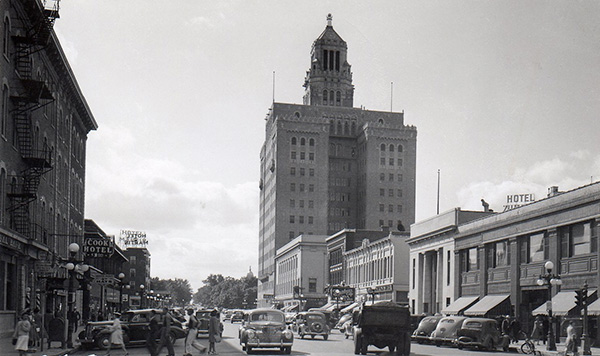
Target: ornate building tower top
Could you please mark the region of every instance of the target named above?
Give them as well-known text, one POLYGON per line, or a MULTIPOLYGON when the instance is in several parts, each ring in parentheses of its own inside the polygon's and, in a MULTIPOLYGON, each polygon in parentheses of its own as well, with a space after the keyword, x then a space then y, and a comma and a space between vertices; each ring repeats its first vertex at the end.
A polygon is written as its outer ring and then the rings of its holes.
POLYGON ((332 23, 332 15, 328 14, 326 28, 314 42, 311 51, 311 66, 306 75, 304 84, 305 92, 303 103, 307 105, 341 106, 346 107, 353 107, 353 97, 354 87, 352 83, 352 76, 351 67, 347 60, 347 44, 337 33, 333 28, 332 23))

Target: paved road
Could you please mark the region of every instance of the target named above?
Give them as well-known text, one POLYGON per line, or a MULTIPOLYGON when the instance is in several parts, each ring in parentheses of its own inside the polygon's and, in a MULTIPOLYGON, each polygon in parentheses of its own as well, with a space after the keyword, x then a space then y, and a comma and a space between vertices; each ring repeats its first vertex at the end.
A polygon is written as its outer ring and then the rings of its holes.
MULTIPOLYGON (((317 337, 313 340, 309 338, 301 339, 295 338, 292 350, 292 355, 325 355, 329 356, 346 355, 353 355, 353 339, 345 339, 343 334, 336 330, 334 330, 327 341, 317 337)), ((413 343, 411 349, 411 356, 440 355, 497 356, 506 354, 502 352, 487 352, 464 350, 459 350, 455 348, 445 347, 438 347, 430 345, 421 345, 413 343)), ((224 322, 225 329, 223 341, 217 344, 217 350, 220 355, 246 355, 241 350, 239 343, 238 335, 239 323, 232 324, 228 322, 224 322)), ((383 356, 392 355, 386 350, 382 350, 370 345, 367 355, 376 355, 383 356)), ((149 355, 148 351, 142 347, 135 347, 128 350, 131 356, 149 355)), ((259 350, 253 351, 253 355, 280 355, 279 350, 259 350)), ((103 351, 95 350, 90 351, 81 351, 74 354, 79 356, 104 355, 103 351)), ((175 355, 179 356, 183 355, 184 351, 183 340, 178 340, 175 345, 175 355)), ((111 356, 123 356, 123 352, 119 349, 111 351, 111 356)), ((208 339, 199 337, 198 341, 208 346, 208 339)), ((166 356, 168 351, 164 348, 160 356, 166 356)), ((198 352, 194 350, 192 356, 197 356, 198 352)), ((515 355, 515 353, 505 355, 515 355)))

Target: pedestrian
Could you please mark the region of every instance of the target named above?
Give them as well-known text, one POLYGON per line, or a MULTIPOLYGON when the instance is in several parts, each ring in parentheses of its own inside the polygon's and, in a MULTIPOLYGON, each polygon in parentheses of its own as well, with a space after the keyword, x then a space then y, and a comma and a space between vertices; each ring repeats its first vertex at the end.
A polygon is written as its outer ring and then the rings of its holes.
POLYGON ((123 331, 121 325, 120 317, 121 313, 115 313, 112 326, 110 328, 111 333, 110 340, 106 354, 107 356, 110 355, 111 345, 120 346, 125 353, 125 356, 129 355, 127 350, 123 338, 123 331))
POLYGON ((520 323, 517 318, 513 317, 511 317, 510 328, 513 341, 513 342, 517 343, 519 341, 520 323))
POLYGON ((565 343, 565 356, 570 352, 572 352, 574 356, 578 356, 577 334, 575 328, 572 321, 571 320, 568 322, 568 326, 566 330, 567 333, 567 337, 565 343))
POLYGON ((194 315, 194 311, 192 307, 187 310, 188 318, 188 332, 185 339, 184 352, 184 356, 193 356, 189 351, 191 351, 191 347, 195 348, 202 354, 206 353, 207 349, 204 345, 200 344, 196 339, 198 331, 198 326, 199 322, 194 315))
POLYGON ((215 309, 210 312, 209 329, 209 349, 208 354, 215 354, 213 355, 219 354, 216 352, 215 343, 220 341, 221 337, 220 332, 220 321, 217 316, 219 312, 215 309))
POLYGON ((168 356, 174 356, 174 351, 172 341, 170 335, 171 328, 172 322, 172 315, 168 312, 168 308, 164 307, 162 311, 163 316, 162 325, 160 331, 160 342, 157 347, 155 355, 159 355, 163 347, 166 346, 168 351, 168 356))
POLYGON ((13 343, 15 346, 15 350, 19 350, 19 356, 25 356, 28 351, 29 347, 29 338, 31 326, 29 315, 26 312, 21 315, 20 321, 16 324, 15 329, 13 335, 13 343))
POLYGON ((542 315, 537 315, 534 321, 533 329, 530 338, 535 341, 538 346, 543 336, 543 328, 544 330, 542 315))
POLYGON ((146 338, 146 346, 151 356, 155 356, 157 347, 156 339, 160 338, 160 330, 161 328, 160 317, 153 308, 150 312, 150 318, 147 337, 146 338))

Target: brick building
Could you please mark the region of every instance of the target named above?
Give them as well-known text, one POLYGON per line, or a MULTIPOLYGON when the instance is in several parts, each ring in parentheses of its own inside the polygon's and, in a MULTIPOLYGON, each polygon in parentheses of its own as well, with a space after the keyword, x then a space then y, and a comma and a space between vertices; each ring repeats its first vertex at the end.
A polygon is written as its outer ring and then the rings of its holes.
MULTIPOLYGON (((53 29, 54 20, 59 17, 57 1, 22 0, 0 2, 0 12, 3 24, 0 34, 2 45, 0 57, 0 304, 0 333, 8 333, 14 325, 15 314, 26 307, 46 307, 66 313, 65 293, 57 293, 53 286, 63 289, 60 280, 68 274, 61 264, 68 254, 67 247, 72 241, 82 245, 84 222, 84 204, 87 134, 98 127, 89 108, 53 29)), ((80 251, 74 258, 82 260, 80 251)))
POLYGON ((310 59, 310 67, 306 75, 303 105, 274 102, 267 115, 265 141, 261 150, 258 291, 258 304, 266 307, 275 295, 275 252, 292 239, 302 234, 330 235, 346 228, 377 230, 384 226, 395 228, 402 224, 407 227, 414 222, 415 200, 416 128, 404 124, 404 113, 373 111, 353 107, 354 90, 351 67, 347 59, 347 44, 333 29, 330 15, 327 26, 313 44, 310 59))

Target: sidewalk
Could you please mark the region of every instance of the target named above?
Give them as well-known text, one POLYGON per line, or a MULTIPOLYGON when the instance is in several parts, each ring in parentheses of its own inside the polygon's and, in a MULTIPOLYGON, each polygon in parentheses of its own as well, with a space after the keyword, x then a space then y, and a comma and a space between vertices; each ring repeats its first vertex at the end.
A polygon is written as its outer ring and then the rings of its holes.
MULTIPOLYGON (((541 344, 536 346, 536 351, 540 351, 541 355, 554 356, 565 355, 565 343, 557 343, 556 345, 557 351, 550 351, 546 350, 546 345, 541 344)), ((596 347, 589 347, 592 355, 600 356, 600 348, 596 347)), ((578 349, 579 356, 583 356, 583 347, 581 345, 578 349)), ((569 354, 572 355, 572 353, 569 354)))
MULTIPOLYGON (((73 335, 73 348, 61 348, 59 342, 52 342, 52 348, 48 349, 47 346, 47 342, 44 341, 44 350, 41 352, 39 347, 35 352, 29 352, 28 355, 35 356, 65 356, 73 353, 79 350, 80 345, 77 339, 78 333, 85 327, 80 326, 77 331, 73 335)), ((20 353, 15 350, 12 344, 12 337, 8 336, 9 337, 0 337, 0 355, 5 356, 10 356, 17 355, 20 353)))

